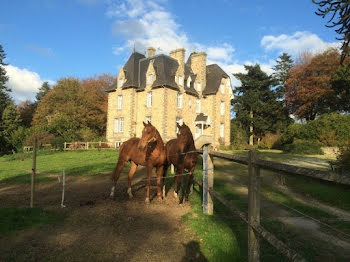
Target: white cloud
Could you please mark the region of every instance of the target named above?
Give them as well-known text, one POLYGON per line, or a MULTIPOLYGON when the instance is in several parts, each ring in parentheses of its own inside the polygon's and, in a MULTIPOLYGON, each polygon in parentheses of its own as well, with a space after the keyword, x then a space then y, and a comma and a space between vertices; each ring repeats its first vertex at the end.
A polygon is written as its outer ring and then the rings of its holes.
MULTIPOLYGON (((42 84, 46 80, 42 80, 38 73, 26 69, 22 69, 12 65, 6 65, 5 68, 9 81, 5 84, 12 90, 11 94, 14 99, 17 103, 24 100, 29 99, 33 100, 38 90, 42 84)), ((54 83, 53 81, 49 81, 50 85, 54 83)))
MULTIPOLYGON (((164 8, 164 0, 145 1, 139 0, 135 0, 117 1, 109 0, 106 15, 111 18, 116 19, 112 30, 115 35, 122 36, 125 40, 124 45, 113 47, 113 54, 118 55, 125 52, 127 53, 135 47, 137 51, 143 52, 150 46, 156 47, 157 53, 168 53, 172 50, 184 47, 187 51, 187 57, 191 51, 203 51, 207 53, 207 64, 217 63, 231 78, 232 86, 239 86, 240 82, 231 74, 238 73, 246 73, 244 64, 254 65, 256 63, 247 61, 243 64, 234 60, 235 49, 230 43, 210 44, 205 45, 197 42, 192 42, 176 21, 173 15, 164 8)), ((265 64, 257 62, 267 74, 272 74, 272 63, 265 64)))
POLYGON ((113 28, 113 33, 125 37, 125 42, 123 46, 118 46, 113 48, 113 53, 119 55, 122 51, 131 50, 135 46, 138 51, 145 51, 147 47, 152 46, 156 48, 158 53, 168 53, 172 50, 184 47, 187 51, 187 56, 191 50, 206 52, 209 60, 218 61, 227 63, 232 61, 234 52, 233 46, 227 43, 216 45, 204 45, 190 41, 186 33, 181 30, 181 25, 178 24, 172 14, 164 9, 164 0, 145 1, 141 0, 137 0, 115 1, 109 0, 106 15, 111 18, 116 18, 113 28))
POLYGON ((263 37, 261 41, 261 45, 268 51, 273 50, 278 50, 283 51, 296 56, 297 55, 304 51, 309 51, 315 53, 321 52, 325 50, 330 47, 338 47, 341 45, 336 42, 325 42, 316 35, 306 31, 298 31, 291 35, 283 34, 278 36, 268 35, 263 37))

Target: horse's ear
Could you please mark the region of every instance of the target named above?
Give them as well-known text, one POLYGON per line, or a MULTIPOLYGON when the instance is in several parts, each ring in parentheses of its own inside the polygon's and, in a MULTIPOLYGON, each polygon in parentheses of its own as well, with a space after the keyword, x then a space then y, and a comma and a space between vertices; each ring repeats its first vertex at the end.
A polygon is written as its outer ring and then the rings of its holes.
POLYGON ((143 124, 145 128, 147 124, 143 121, 143 124))

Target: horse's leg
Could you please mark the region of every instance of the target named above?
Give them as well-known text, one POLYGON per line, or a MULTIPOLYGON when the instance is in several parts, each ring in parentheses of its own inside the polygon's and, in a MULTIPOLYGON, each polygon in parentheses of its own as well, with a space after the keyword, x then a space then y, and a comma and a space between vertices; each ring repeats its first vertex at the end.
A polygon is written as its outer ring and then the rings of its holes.
POLYGON ((111 189, 110 197, 113 198, 114 196, 116 185, 119 178, 121 172, 126 162, 125 160, 119 158, 116 166, 112 174, 112 180, 114 184, 113 185, 111 189))
POLYGON ((177 195, 178 188, 177 184, 178 180, 178 176, 177 169, 178 171, 177 167, 176 170, 174 180, 174 197, 177 198, 178 198, 178 193, 177 195))
POLYGON ((168 164, 165 164, 163 168, 163 172, 162 183, 163 186, 162 191, 162 197, 165 198, 166 192, 166 177, 168 168, 168 164))
POLYGON ((194 165, 189 171, 186 176, 186 188, 185 201, 188 201, 188 199, 191 189, 192 184, 193 186, 193 174, 195 167, 194 165))
POLYGON ((183 183, 184 169, 184 165, 182 164, 180 164, 177 169, 176 174, 180 180, 180 189, 178 185, 177 186, 177 192, 175 193, 180 194, 179 199, 180 197, 179 201, 180 205, 183 201, 184 196, 183 183))
POLYGON ((162 180, 163 170, 163 166, 160 166, 156 168, 157 184, 157 196, 158 200, 162 200, 162 180))
POLYGON ((137 169, 137 165, 132 161, 131 162, 131 166, 130 170, 128 174, 128 188, 127 192, 129 196, 129 198, 133 198, 133 196, 131 188, 131 183, 134 175, 137 169))
POLYGON ((149 204, 150 202, 149 196, 150 194, 151 178, 153 166, 151 165, 147 165, 147 177, 146 194, 146 198, 145 200, 146 204, 149 204))

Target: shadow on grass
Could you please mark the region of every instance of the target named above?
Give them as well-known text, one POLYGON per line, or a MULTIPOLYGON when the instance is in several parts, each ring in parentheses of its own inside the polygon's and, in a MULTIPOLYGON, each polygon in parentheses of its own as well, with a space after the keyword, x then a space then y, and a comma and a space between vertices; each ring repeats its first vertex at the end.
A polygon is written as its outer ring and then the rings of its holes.
POLYGON ((50 224, 58 222, 63 221, 64 217, 62 214, 58 214, 52 211, 48 211, 41 208, 24 208, 6 207, 2 207, 0 210, 0 234, 7 235, 16 231, 22 230, 26 228, 32 227, 34 226, 39 227, 45 224, 50 224))

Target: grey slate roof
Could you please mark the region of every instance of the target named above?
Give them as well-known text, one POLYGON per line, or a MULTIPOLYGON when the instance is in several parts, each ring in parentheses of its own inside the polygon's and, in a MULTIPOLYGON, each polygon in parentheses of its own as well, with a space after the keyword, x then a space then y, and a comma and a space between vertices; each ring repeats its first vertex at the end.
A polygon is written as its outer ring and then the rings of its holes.
MULTIPOLYGON (((176 90, 180 90, 175 81, 176 72, 179 66, 177 60, 169 56, 162 54, 146 58, 142 53, 134 52, 129 58, 123 69, 124 69, 125 76, 127 81, 122 85, 121 89, 136 88, 137 91, 141 91, 145 89, 146 85, 146 74, 150 61, 153 61, 153 65, 156 73, 156 78, 152 85, 152 88, 167 87, 176 90)), ((202 93, 204 95, 209 95, 216 94, 219 88, 222 77, 226 78, 229 77, 217 64, 214 64, 206 66, 206 85, 202 93)), ((194 96, 199 97, 198 93, 195 89, 194 84, 197 76, 191 69, 191 56, 196 53, 191 53, 185 65, 184 72, 185 70, 184 83, 184 89, 186 93, 194 96), (189 87, 187 85, 187 80, 190 75, 191 79, 191 83, 189 87)), ((118 81, 116 80, 105 92, 114 92, 118 87, 118 81)))
POLYGON ((226 78, 230 77, 216 64, 211 64, 213 65, 208 65, 206 68, 206 86, 202 93, 203 95, 207 95, 216 94, 219 88, 221 81, 222 77, 226 78))
POLYGON ((140 60, 145 58, 145 56, 144 55, 137 52, 134 52, 130 57, 124 67, 125 77, 127 81, 123 84, 122 89, 130 88, 132 87, 137 88, 139 85, 139 64, 140 60))
POLYGON ((201 113, 198 115, 197 116, 195 120, 195 122, 202 122, 200 121, 206 122, 208 118, 208 116, 202 113, 201 113))

